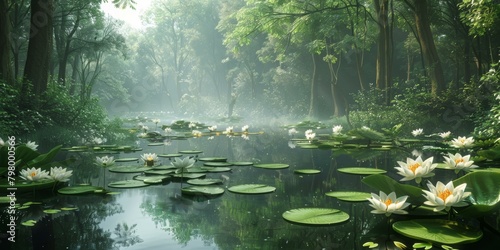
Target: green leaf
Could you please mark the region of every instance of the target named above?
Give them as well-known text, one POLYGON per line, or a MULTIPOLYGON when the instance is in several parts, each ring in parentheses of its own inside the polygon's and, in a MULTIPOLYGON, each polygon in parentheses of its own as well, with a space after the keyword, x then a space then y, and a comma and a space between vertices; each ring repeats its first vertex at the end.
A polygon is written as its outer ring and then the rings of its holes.
POLYGON ((238 166, 248 166, 253 165, 253 162, 246 162, 243 161, 239 162, 231 162, 233 165, 238 166))
POLYGON ((140 159, 136 158, 119 158, 114 160, 116 161, 114 162, 126 162, 137 161, 140 159))
POLYGON ((51 214, 55 214, 61 212, 61 210, 57 209, 46 209, 48 210, 43 210, 44 213, 51 214))
POLYGON ((321 170, 315 169, 298 169, 293 171, 295 172, 293 173, 300 174, 317 174, 321 172, 321 170))
POLYGON ((83 186, 71 186, 62 188, 58 190, 58 193, 63 194, 71 195, 78 194, 82 194, 93 193, 97 190, 102 190, 102 188, 100 187, 85 185, 81 185, 83 186))
POLYGON ((220 179, 191 179, 186 181, 188 182, 186 183, 193 185, 197 185, 201 186, 208 185, 218 184, 222 183, 222 180, 220 179))
POLYGON ((144 174, 151 175, 167 175, 171 174, 175 172, 176 171, 172 169, 168 170, 161 170, 153 169, 149 169, 144 171, 144 174))
POLYGON ((197 195, 216 195, 223 194, 225 190, 224 189, 220 187, 210 186, 192 186, 188 187, 185 187, 181 189, 182 194, 197 195))
POLYGON ((330 192, 327 192, 326 195, 332 197, 336 198, 343 201, 351 201, 356 202, 363 201, 367 201, 367 199, 371 197, 371 193, 352 191, 334 191, 330 192))
POLYGON ((108 184, 109 187, 118 188, 133 188, 149 186, 150 185, 142 181, 134 180, 122 180, 124 181, 119 181, 113 182, 108 184))
POLYGON ((300 208, 296 209, 289 210, 283 213, 282 216, 287 221, 301 224, 314 225, 329 225, 344 222, 349 219, 349 215, 346 213, 340 210, 329 208, 300 208))
POLYGON ((52 161, 59 151, 61 149, 62 145, 60 145, 51 149, 48 153, 39 155, 34 159, 28 162, 29 167, 40 168, 43 170, 47 170, 49 169, 44 166, 46 165, 52 162, 52 161))
POLYGON ((254 167, 268 169, 281 169, 288 168, 289 166, 288 164, 274 163, 269 163, 267 164, 255 164, 254 167))
POLYGON ((201 178, 207 175, 200 173, 184 173, 182 174, 175 174, 172 176, 178 178, 193 179, 201 178))
POLYGON ((141 173, 148 170, 152 170, 152 168, 139 165, 140 166, 116 166, 110 167, 108 170, 111 172, 124 173, 141 173))
POLYGON ((10 185, 7 178, 4 178, 0 179, 0 189, 4 190, 7 188, 17 188, 16 192, 21 193, 26 192, 30 192, 34 190, 41 190, 46 189, 53 188, 56 183, 55 181, 47 179, 42 180, 35 182, 31 182, 25 181, 21 179, 16 182, 14 186, 10 185))
POLYGON ((231 168, 227 167, 203 167, 201 168, 209 172, 227 172, 232 170, 231 168))
POLYGON ((143 179, 142 181, 147 184, 160 184, 164 182, 170 178, 172 177, 168 176, 164 176, 159 175, 155 176, 148 176, 148 177, 143 179))
POLYGON ((235 193, 244 194, 261 194, 274 192, 277 189, 274 187, 262 184, 241 184, 243 185, 239 185, 233 186, 228 188, 228 190, 235 193))
POLYGON ((21 225, 28 226, 35 226, 35 225, 37 221, 33 220, 29 220, 21 222, 21 225))
POLYGON ((180 154, 199 154, 203 153, 203 151, 195 150, 182 150, 184 151, 179 151, 180 154))
POLYGON ((395 231, 405 236, 415 239, 428 241, 441 244, 461 244, 474 242, 479 240, 483 235, 482 231, 468 227, 467 226, 454 221, 438 219, 414 219, 416 220, 401 221, 395 222, 392 226, 395 231))
POLYGON ((199 161, 214 162, 226 162, 227 160, 227 158, 223 157, 203 157, 198 159, 199 161))
POLYGON ((463 183, 467 183, 466 191, 471 192, 469 199, 472 205, 468 207, 459 210, 459 215, 470 217, 478 217, 483 216, 498 210, 500 207, 500 172, 484 170, 479 170, 477 171, 471 172, 453 181, 454 186, 457 186, 463 183))
POLYGON ((158 157, 167 158, 171 158, 180 157, 183 155, 181 154, 171 153, 173 154, 164 154, 158 155, 158 157))
POLYGON ((217 167, 226 167, 234 165, 232 163, 224 162, 206 162, 202 165, 206 166, 217 167))
POLYGON ((409 195, 407 202, 414 204, 421 204, 426 201, 425 197, 423 196, 423 192, 420 188, 410 185, 406 184, 402 184, 385 175, 380 174, 372 175, 363 178, 362 181, 364 183, 378 191, 382 191, 388 194, 394 191, 398 197, 405 195, 409 195))
POLYGON ((348 167, 346 168, 339 168, 338 171, 344 173, 360 175, 366 175, 379 174, 383 174, 387 172, 386 170, 380 169, 371 168, 357 167, 348 167))

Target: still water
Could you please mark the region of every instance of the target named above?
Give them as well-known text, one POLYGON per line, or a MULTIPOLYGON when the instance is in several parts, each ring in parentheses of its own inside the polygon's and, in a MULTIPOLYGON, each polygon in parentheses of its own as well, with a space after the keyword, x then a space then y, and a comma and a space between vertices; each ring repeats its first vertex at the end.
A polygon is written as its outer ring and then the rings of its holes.
MULTIPOLYGON (((141 139, 137 142, 143 150, 138 152, 114 154, 115 158, 139 157, 144 153, 170 154, 185 150, 197 150, 204 151, 197 157, 226 157, 228 162, 249 161, 256 163, 288 163, 290 168, 278 170, 256 168, 252 166, 232 166, 230 172, 207 173, 205 178, 219 178, 225 180, 221 186, 225 188, 241 184, 265 184, 276 188, 276 192, 257 195, 247 195, 232 193, 226 190, 224 194, 215 197, 182 195, 180 189, 190 184, 172 181, 159 185, 137 188, 123 189, 107 188, 120 193, 112 195, 69 195, 34 193, 18 198, 20 203, 39 200, 43 204, 22 212, 22 221, 30 218, 38 221, 34 227, 17 226, 16 243, 10 245, 2 238, 3 249, 100 249, 183 249, 187 250, 206 249, 369 249, 361 245, 368 241, 378 242, 381 249, 398 249, 389 243, 395 240, 405 243, 410 249, 414 241, 396 234, 388 227, 386 216, 369 213, 372 209, 367 202, 344 202, 325 195, 326 192, 350 190, 354 191, 377 192, 361 182, 362 176, 345 174, 336 170, 341 167, 359 166, 387 169, 389 176, 399 180, 395 173, 396 161, 411 157, 411 149, 387 151, 353 150, 338 151, 294 148, 286 129, 263 129, 264 133, 250 136, 249 141, 239 137, 216 136, 212 138, 203 137, 184 140, 172 140, 168 145, 148 146, 148 141, 141 139), (287 210, 305 207, 317 207, 334 208, 347 212, 351 217, 348 221, 340 224, 316 227, 293 224, 284 220, 281 215, 287 210), (76 207, 78 209, 50 215, 42 212, 44 208, 76 207), (313 175, 294 174, 294 169, 320 169, 321 173, 313 175)), ((70 167, 74 170, 70 185, 89 183, 96 186, 103 186, 115 181, 132 179, 137 173, 113 173, 93 165, 94 153, 75 153, 65 152, 65 157, 74 157, 78 160, 70 167)), ((457 247, 461 249, 488 249, 491 242, 500 242, 500 237, 486 233, 479 243, 457 247)), ((169 158, 161 158, 160 164, 170 165, 169 158)), ((115 165, 137 165, 137 162, 124 162, 115 165)), ((3 212, 2 223, 6 216, 3 212)))

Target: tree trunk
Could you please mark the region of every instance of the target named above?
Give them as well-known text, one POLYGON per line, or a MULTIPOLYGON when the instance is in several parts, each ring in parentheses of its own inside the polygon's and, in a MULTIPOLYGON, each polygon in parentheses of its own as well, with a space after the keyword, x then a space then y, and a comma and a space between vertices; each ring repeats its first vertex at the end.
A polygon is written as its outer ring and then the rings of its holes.
POLYGON ((432 33, 428 16, 428 7, 427 0, 413 0, 414 5, 415 23, 417 31, 419 41, 421 45, 422 52, 428 76, 431 82, 431 92, 433 96, 438 96, 445 88, 445 84, 442 66, 440 61, 434 41, 432 33))
POLYGON ((392 85, 392 56, 393 52, 392 35, 392 29, 389 23, 388 12, 389 14, 389 0, 374 0, 375 8, 377 15, 377 23, 379 28, 378 41, 377 53, 376 66, 376 87, 380 89, 384 90, 385 96, 385 103, 388 105, 390 102, 390 88, 392 85))
POLYGON ((34 92, 37 96, 43 93, 47 90, 50 62, 50 57, 52 49, 52 42, 53 28, 52 24, 53 16, 53 0, 31 0, 31 4, 30 35, 28 47, 27 56, 24 73, 24 77, 28 82, 23 85, 23 93, 26 93, 27 88, 26 84, 32 84, 34 92))
POLYGON ((308 114, 309 118, 311 118, 315 116, 315 101, 316 91, 317 87, 315 86, 316 78, 316 59, 314 53, 311 53, 312 59, 312 64, 313 68, 312 69, 312 73, 310 87, 310 97, 309 110, 308 114))
POLYGON ((8 13, 8 7, 7 0, 0 0, 0 80, 4 80, 8 85, 14 85, 14 78, 11 65, 10 52, 10 23, 8 13))

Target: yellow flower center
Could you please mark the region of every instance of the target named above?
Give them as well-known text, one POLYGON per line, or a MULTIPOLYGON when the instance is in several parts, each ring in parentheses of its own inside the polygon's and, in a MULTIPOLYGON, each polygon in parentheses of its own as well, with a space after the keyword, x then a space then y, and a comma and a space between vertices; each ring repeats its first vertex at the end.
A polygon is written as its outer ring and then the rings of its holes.
POLYGON ((443 200, 444 202, 448 196, 449 197, 452 193, 450 190, 447 189, 441 192, 438 192, 437 196, 443 200))
POLYGON ((386 199, 388 200, 385 200, 384 204, 387 206, 388 206, 393 203, 391 199, 386 199))
POLYGON ((464 163, 465 162, 463 158, 458 158, 460 159, 455 159, 455 164, 458 165, 460 163, 464 163))
POLYGON ((148 158, 147 156, 147 161, 153 161, 153 157, 149 156, 148 158))
POLYGON ((410 169, 414 174, 416 170, 416 169, 421 166, 421 164, 417 162, 415 162, 415 163, 409 166, 408 165, 408 169, 410 169))
POLYGON ((37 175, 36 172, 31 172, 30 175, 31 177, 35 177, 37 175))

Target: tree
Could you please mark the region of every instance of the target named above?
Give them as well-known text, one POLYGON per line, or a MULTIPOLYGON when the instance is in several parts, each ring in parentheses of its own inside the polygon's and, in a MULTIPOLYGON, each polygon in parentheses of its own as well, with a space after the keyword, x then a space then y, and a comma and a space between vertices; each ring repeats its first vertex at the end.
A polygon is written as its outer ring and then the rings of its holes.
POLYGON ((10 26, 9 13, 8 15, 9 10, 7 0, 0 0, 0 80, 4 80, 7 84, 12 85, 14 84, 14 78, 11 65, 10 48, 10 26))

